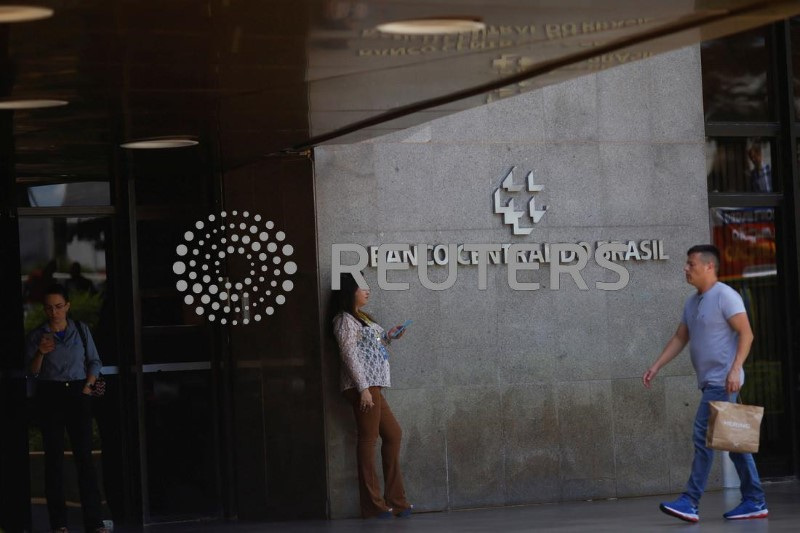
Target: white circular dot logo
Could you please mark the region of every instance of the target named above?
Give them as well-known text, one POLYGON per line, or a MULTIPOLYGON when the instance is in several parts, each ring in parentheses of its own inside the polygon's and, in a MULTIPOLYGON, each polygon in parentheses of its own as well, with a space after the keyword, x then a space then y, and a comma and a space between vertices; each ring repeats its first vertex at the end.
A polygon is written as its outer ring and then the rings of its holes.
POLYGON ((286 242, 287 236, 283 231, 276 230, 274 222, 263 219, 261 215, 234 211, 208 215, 207 220, 198 220, 183 236, 183 242, 176 247, 177 258, 171 269, 178 277, 176 289, 183 294, 184 303, 192 308, 195 314, 225 324, 239 325, 260 321, 286 302, 286 296, 295 287, 291 277, 297 272, 298 266, 293 260, 294 247, 286 242), (250 276, 240 280, 228 280, 223 276, 221 260, 234 259, 238 262, 247 261, 250 276), (196 235, 194 230, 202 230, 202 235, 196 235))

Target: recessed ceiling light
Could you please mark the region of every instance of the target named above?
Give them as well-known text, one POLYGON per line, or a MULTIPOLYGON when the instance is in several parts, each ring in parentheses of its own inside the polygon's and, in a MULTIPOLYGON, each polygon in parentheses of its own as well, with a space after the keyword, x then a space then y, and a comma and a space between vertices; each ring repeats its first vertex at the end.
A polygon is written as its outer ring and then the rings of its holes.
POLYGON ((67 105, 69 103, 63 100, 43 99, 19 99, 15 100, 0 100, 0 110, 11 110, 34 109, 56 107, 67 105))
POLYGON ((124 143, 120 145, 122 148, 131 149, 158 149, 179 148, 193 146, 199 144, 197 140, 187 137, 162 137, 160 138, 154 138, 137 140, 124 143))
POLYGON ((0 6, 0 23, 12 23, 38 20, 51 17, 54 12, 52 9, 35 6, 15 6, 10 5, 6 6, 0 6))
POLYGON ((448 34, 469 33, 486 29, 486 25, 478 19, 466 18, 455 18, 441 17, 443 18, 415 19, 385 23, 377 26, 378 31, 391 34, 416 35, 433 35, 448 34))

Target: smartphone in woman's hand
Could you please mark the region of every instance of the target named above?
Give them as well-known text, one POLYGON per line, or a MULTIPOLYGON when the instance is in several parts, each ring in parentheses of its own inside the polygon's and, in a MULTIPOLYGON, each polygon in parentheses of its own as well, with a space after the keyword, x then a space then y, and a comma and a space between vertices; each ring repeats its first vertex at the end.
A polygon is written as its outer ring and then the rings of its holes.
POLYGON ((410 320, 406 320, 392 335, 393 340, 394 339, 404 332, 404 331, 413 321, 409 319, 410 320))

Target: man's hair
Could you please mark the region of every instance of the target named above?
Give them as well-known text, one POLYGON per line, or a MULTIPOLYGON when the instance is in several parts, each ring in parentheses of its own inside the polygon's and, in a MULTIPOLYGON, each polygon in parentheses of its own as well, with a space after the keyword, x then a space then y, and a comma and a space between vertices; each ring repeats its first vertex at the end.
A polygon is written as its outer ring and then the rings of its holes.
POLYGON ((704 263, 713 263, 715 267, 715 272, 719 275, 720 261, 720 254, 719 250, 716 246, 708 244, 701 245, 696 245, 691 247, 687 252, 687 256, 694 254, 700 254, 701 258, 704 263))

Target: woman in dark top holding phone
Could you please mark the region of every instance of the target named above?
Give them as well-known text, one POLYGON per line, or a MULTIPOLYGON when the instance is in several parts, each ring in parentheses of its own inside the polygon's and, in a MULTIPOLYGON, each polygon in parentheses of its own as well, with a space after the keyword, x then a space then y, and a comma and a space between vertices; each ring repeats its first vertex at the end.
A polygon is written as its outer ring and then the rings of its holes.
POLYGON ((51 285, 45 292, 43 305, 48 320, 28 335, 26 349, 26 367, 36 379, 36 401, 39 420, 41 425, 45 456, 45 493, 52 532, 68 533, 66 506, 63 485, 64 430, 68 432, 77 469, 85 532, 106 533, 110 530, 104 526, 101 515, 101 500, 92 458, 92 419, 90 398, 102 365, 90 332, 84 324, 75 322, 67 318, 70 305, 67 291, 60 285, 51 285), (77 329, 82 328, 83 338, 77 329))
POLYGON ((403 335, 404 326, 395 326, 387 332, 368 314, 361 309, 369 300, 369 290, 360 288, 351 274, 343 274, 340 279, 340 290, 335 292, 334 297, 338 310, 333 320, 333 327, 342 358, 341 389, 346 399, 351 403, 356 420, 358 436, 357 456, 361 514, 365 518, 375 517, 380 518, 405 517, 411 514, 413 507, 406 499, 399 463, 399 455, 402 431, 380 389, 390 386, 389 356, 387 348, 391 341, 403 335), (382 441, 381 452, 385 489, 382 494, 375 469, 375 447, 379 434, 382 441))

